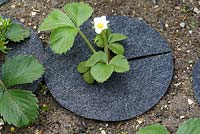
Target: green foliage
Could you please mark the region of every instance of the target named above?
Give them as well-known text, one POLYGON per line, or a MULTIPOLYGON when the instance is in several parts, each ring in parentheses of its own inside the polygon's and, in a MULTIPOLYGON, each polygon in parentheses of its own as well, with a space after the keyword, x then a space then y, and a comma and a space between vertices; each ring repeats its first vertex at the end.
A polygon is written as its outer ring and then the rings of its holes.
POLYGON ((11 23, 10 19, 3 19, 0 15, 0 41, 5 41, 6 39, 5 35, 8 28, 12 23, 11 23))
POLYGON ((113 72, 113 66, 109 64, 102 63, 99 63, 95 64, 95 65, 91 67, 91 73, 94 78, 96 81, 101 83, 105 81, 110 77, 113 72))
POLYGON ((6 123, 7 122, 8 124, 12 124, 18 127, 22 127, 34 122, 37 117, 38 113, 38 107, 37 102, 38 102, 37 98, 33 95, 31 91, 27 91, 19 89, 15 89, 5 90, 0 89, 0 113, 6 123))
POLYGON ((42 75, 44 72, 44 68, 39 62, 39 61, 32 56, 17 56, 12 58, 8 58, 4 64, 2 66, 2 80, 0 80, 0 115, 3 117, 4 121, 8 123, 8 124, 12 124, 18 127, 21 127, 29 125, 29 124, 34 122, 37 117, 38 113, 38 107, 37 103, 38 101, 35 95, 30 91, 25 91, 27 90, 9 88, 9 87, 14 86, 18 84, 31 83, 35 80, 39 79, 42 75))
POLYGON ((39 61, 32 56, 15 56, 17 57, 10 58, 6 60, 5 64, 2 65, 2 79, 6 87, 7 87, 13 86, 19 84, 31 83, 36 80, 44 73, 44 69, 43 65, 40 64, 39 61))
POLYGON ((78 72, 80 73, 84 73, 88 71, 90 67, 86 66, 86 61, 83 61, 82 63, 81 61, 77 67, 78 72))
POLYGON ((120 73, 121 73, 129 71, 130 67, 130 66, 126 58, 122 55, 117 55, 111 59, 110 64, 114 66, 114 71, 120 73))
POLYGON ((67 15, 60 10, 56 9, 52 11, 40 26, 39 29, 41 31, 51 30, 62 27, 69 26, 74 27, 74 24, 73 23, 67 15))
POLYGON ((6 45, 8 42, 7 40, 6 42, 6 33, 8 28, 11 24, 11 23, 10 19, 3 19, 0 15, 0 50, 1 52, 6 53, 6 52, 8 49, 6 45))
POLYGON ((148 126, 143 128, 136 132, 136 134, 169 134, 169 131, 167 130, 168 129, 163 126, 159 124, 152 124, 154 125, 150 125, 148 126))
POLYGON ((75 28, 71 27, 60 27, 58 28, 53 30, 51 35, 50 38, 50 46, 53 51, 58 54, 60 54, 64 53, 68 50, 73 46, 74 40, 78 32, 79 31, 75 28))
POLYGON ((68 4, 64 7, 65 13, 60 10, 56 9, 52 11, 39 27, 39 30, 44 31, 48 30, 52 30, 51 32, 50 42, 50 46, 53 51, 57 54, 60 54, 65 53, 73 46, 75 37, 76 37, 80 29, 79 28, 85 21, 89 19, 93 12, 93 10, 88 4, 80 3, 72 3, 68 4))
POLYGON ((4 52, 2 53, 8 53, 6 52, 8 49, 6 45, 8 42, 0 41, 0 51, 4 52))
MULTIPOLYGON (((200 120, 199 118, 195 118, 193 119, 189 119, 185 121, 182 125, 179 125, 177 132, 177 134, 200 134, 200 120)), ((136 134, 170 134, 170 133, 165 126, 158 124, 152 124, 154 125, 150 125, 143 128, 136 132, 136 134)))
POLYGON ((84 73, 83 76, 84 79, 87 83, 92 84, 94 83, 94 78, 91 74, 90 71, 88 71, 84 73))
POLYGON ((64 9, 66 13, 74 23, 77 27, 79 27, 86 21, 90 18, 93 12, 93 10, 88 4, 82 3, 69 3, 71 4, 67 4, 64 8, 64 9))
POLYGON ((98 62, 102 62, 106 63, 107 59, 107 57, 105 53, 101 51, 97 52, 95 52, 87 61, 85 64, 85 65, 90 67, 93 66, 98 62))
POLYGON ((130 66, 127 59, 123 56, 124 52, 124 47, 120 44, 116 42, 119 41, 123 40, 127 38, 128 37, 122 34, 116 34, 118 33, 112 34, 109 28, 108 30, 104 30, 101 34, 97 34, 94 40, 94 41, 98 47, 103 48, 105 52, 102 51, 96 52, 86 61, 85 66, 91 67, 91 74, 96 81, 101 83, 107 80, 111 76, 113 72, 121 73, 126 72, 130 70, 130 66), (110 50, 116 55, 112 58, 110 54, 110 50))
POLYGON ((8 48, 7 48, 6 44, 8 44, 9 40, 11 41, 18 42, 22 41, 30 36, 30 31, 27 29, 23 27, 19 24, 16 24, 12 23, 10 19, 5 19, 0 16, 0 51, 6 53, 7 53, 8 48))
POLYGON ((195 119, 190 119, 186 121, 180 126, 179 127, 177 133, 178 134, 200 134, 200 119, 194 118, 195 119))
POLYGON ((112 43, 108 46, 109 48, 113 53, 123 55, 124 53, 124 48, 121 44, 117 43, 112 43))
POLYGON ((104 43, 102 38, 100 34, 97 34, 94 40, 94 42, 98 47, 103 48, 104 47, 104 43))
POLYGON ((127 72, 130 68, 128 61, 123 55, 125 50, 123 46, 117 42, 128 38, 125 35, 116 33, 112 34, 109 28, 102 31, 101 34, 97 34, 93 42, 99 47, 104 50, 96 51, 90 43, 86 36, 80 30, 80 26, 92 16, 93 10, 88 4, 82 3, 70 3, 64 6, 64 12, 57 9, 52 11, 39 27, 41 31, 51 30, 50 43, 50 48, 57 54, 61 54, 65 53, 73 46, 76 35, 79 33, 93 53, 88 60, 81 62, 77 67, 78 72, 82 74, 85 81, 91 84, 95 81, 99 82, 103 82, 107 80, 111 76, 113 72, 119 72, 117 73, 127 72))
POLYGON ((8 39, 14 42, 19 42, 24 40, 24 39, 29 37, 30 35, 30 31, 27 29, 18 24, 12 24, 8 29, 6 33, 6 35, 7 39, 8 39))
POLYGON ((109 44, 121 41, 128 38, 128 37, 122 34, 116 33, 112 34, 109 38, 109 44))

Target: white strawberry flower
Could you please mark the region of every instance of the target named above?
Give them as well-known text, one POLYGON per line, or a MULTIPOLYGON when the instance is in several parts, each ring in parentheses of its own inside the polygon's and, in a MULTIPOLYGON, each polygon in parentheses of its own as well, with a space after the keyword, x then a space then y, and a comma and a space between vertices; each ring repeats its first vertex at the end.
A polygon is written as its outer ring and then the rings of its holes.
POLYGON ((106 29, 108 29, 108 25, 109 21, 106 20, 106 16, 101 16, 103 17, 95 17, 94 20, 94 25, 95 31, 97 34, 101 34, 102 31, 106 29))

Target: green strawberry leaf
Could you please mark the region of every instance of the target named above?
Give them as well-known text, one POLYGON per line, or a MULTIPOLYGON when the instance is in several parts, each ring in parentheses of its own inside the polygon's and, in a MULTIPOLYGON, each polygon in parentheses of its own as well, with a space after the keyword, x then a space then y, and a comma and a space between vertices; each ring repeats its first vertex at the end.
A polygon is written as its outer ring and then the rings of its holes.
POLYGON ((117 42, 128 38, 128 37, 122 34, 116 33, 112 34, 111 33, 109 40, 109 44, 117 42))
POLYGON ((116 55, 116 56, 112 58, 109 64, 113 65, 114 67, 114 71, 119 73, 126 72, 130 70, 130 66, 126 58, 122 55, 116 55))
POLYGON ((100 34, 97 34, 94 40, 94 43, 99 47, 103 48, 104 47, 104 43, 102 38, 100 34))
POLYGON ((88 71, 89 69, 89 67, 85 65, 86 63, 86 61, 83 61, 82 63, 81 61, 77 67, 78 72, 80 73, 84 73, 88 71))
POLYGON ((195 119, 190 119, 186 121, 180 126, 179 127, 177 133, 178 134, 200 134, 200 119, 194 118, 195 119))
POLYGON ((12 124, 18 127, 21 127, 26 126, 32 123, 36 120, 38 113, 38 104, 37 106, 38 101, 35 95, 30 91, 22 90, 18 89, 6 90, 2 90, 0 87, 0 115, 3 117, 4 121, 11 125, 12 124))
POLYGON ((104 52, 100 51, 98 52, 93 53, 93 55, 91 55, 91 57, 86 61, 85 66, 86 66, 90 67, 94 65, 98 62, 100 61, 101 62, 106 63, 107 59, 107 56, 104 52))
POLYGON ((77 27, 81 26, 82 24, 90 18, 93 12, 92 6, 91 8, 88 4, 82 3, 69 3, 71 4, 67 4, 64 8, 64 9, 66 13, 71 19, 77 27))
POLYGON ((91 67, 91 73, 94 78, 97 82, 102 83, 108 79, 111 75, 113 72, 113 66, 109 64, 101 63, 97 63, 97 64, 91 67))
POLYGON ((41 77, 44 72, 44 68, 42 64, 40 64, 38 60, 32 56, 15 56, 17 57, 9 58, 8 58, 4 64, 2 66, 2 78, 3 82, 7 88, 8 87, 13 86, 19 84, 31 83, 41 77))
POLYGON ((121 44, 117 43, 113 43, 109 45, 109 49, 114 53, 116 54, 120 54, 123 55, 124 53, 124 48, 121 44))
POLYGON ((67 15, 60 10, 56 9, 54 10, 53 10, 43 22, 39 27, 39 30, 42 31, 50 30, 55 29, 60 27, 69 26, 75 27, 73 23, 67 15))
POLYGON ((26 28, 25 28, 19 24, 11 24, 7 30, 6 34, 6 38, 14 42, 19 42, 29 37, 30 35, 30 30, 26 28))
POLYGON ((83 76, 84 79, 87 83, 92 84, 94 83, 94 79, 90 72, 91 71, 88 71, 84 73, 83 76))
POLYGON ((159 124, 154 124, 143 128, 136 132, 136 134, 169 134, 169 132, 166 127, 163 126, 159 124))
POLYGON ((66 53, 73 45, 75 38, 78 32, 78 29, 71 27, 59 27, 61 28, 54 29, 51 34, 50 39, 50 46, 53 51, 58 54, 66 53))

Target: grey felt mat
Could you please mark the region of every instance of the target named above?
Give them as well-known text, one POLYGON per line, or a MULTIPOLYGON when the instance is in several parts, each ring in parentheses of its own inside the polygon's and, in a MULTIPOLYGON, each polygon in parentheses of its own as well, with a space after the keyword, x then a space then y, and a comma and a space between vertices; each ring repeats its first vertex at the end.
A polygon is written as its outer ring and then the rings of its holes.
MULTIPOLYGON (((92 119, 104 121, 117 121, 124 120, 138 116, 149 110, 151 108, 157 103, 166 92, 170 84, 173 74, 173 56, 172 51, 165 40, 161 37, 159 33, 154 30, 144 22, 131 18, 119 16, 115 17, 109 17, 110 25, 113 32, 123 33, 130 38, 122 42, 124 44, 126 52, 126 56, 130 61, 131 69, 129 72, 121 74, 115 74, 106 82, 102 84, 98 84, 90 85, 86 83, 76 69, 79 62, 86 60, 91 53, 84 45, 85 45, 84 41, 78 36, 72 49, 66 55, 55 55, 49 48, 46 53, 48 59, 46 63, 46 68, 45 81, 51 93, 58 103, 67 109, 81 116, 92 119)), ((88 36, 91 41, 94 36, 94 32, 91 28, 89 20, 82 28, 83 32, 88 36)))
POLYGON ((192 74, 193 80, 193 87, 195 94, 196 97, 199 103, 200 103, 200 60, 198 60, 198 61, 194 67, 193 70, 192 74))
POLYGON ((5 3, 9 1, 10 0, 0 0, 0 6, 5 3))

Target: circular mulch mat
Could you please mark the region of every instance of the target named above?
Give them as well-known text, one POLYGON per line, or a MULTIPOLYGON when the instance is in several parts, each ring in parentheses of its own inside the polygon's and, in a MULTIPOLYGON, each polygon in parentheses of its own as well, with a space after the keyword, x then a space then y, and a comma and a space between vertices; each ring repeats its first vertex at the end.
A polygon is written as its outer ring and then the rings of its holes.
POLYGON ((0 5, 1 5, 9 1, 10 0, 0 0, 0 5))
MULTIPOLYGON (((165 40, 159 34, 143 21, 131 18, 120 16, 110 17, 109 16, 110 26, 113 32, 122 33, 130 37, 126 40, 122 41, 126 51, 125 55, 129 60, 131 67, 130 71, 126 73, 120 74, 115 73, 108 81, 102 84, 95 83, 93 86, 86 83, 76 69, 79 62, 86 60, 91 53, 82 39, 78 36, 72 49, 66 55, 55 55, 49 48, 46 53, 48 59, 46 63, 46 68, 45 81, 51 93, 58 103, 67 109, 81 116, 92 119, 104 121, 117 121, 124 120, 138 116, 149 110, 151 108, 157 103, 166 92, 170 84, 173 74, 173 56, 172 51, 165 40)), ((90 21, 87 21, 81 28, 88 38, 92 40, 95 34, 91 27, 90 21)))
MULTIPOLYGON (((18 55, 32 55, 36 57, 41 63, 44 63, 45 61, 46 60, 43 46, 36 32, 29 28, 31 30, 31 34, 29 38, 26 39, 26 40, 19 43, 10 42, 8 45, 9 49, 10 48, 12 49, 8 52, 7 57, 10 57, 18 55)), ((31 84, 27 84, 16 86, 19 87, 22 89, 26 89, 28 90, 35 91, 37 89, 39 84, 42 80, 42 78, 38 80, 31 84)), ((14 24, 15 23, 18 23, 22 25, 27 28, 29 27, 27 27, 17 20, 13 19, 14 24)), ((0 70, 0 74, 1 76, 1 72, 0 70)))
POLYGON ((198 61, 194 67, 193 70, 192 74, 193 80, 193 86, 195 95, 199 103, 200 103, 200 60, 198 60, 198 61))

